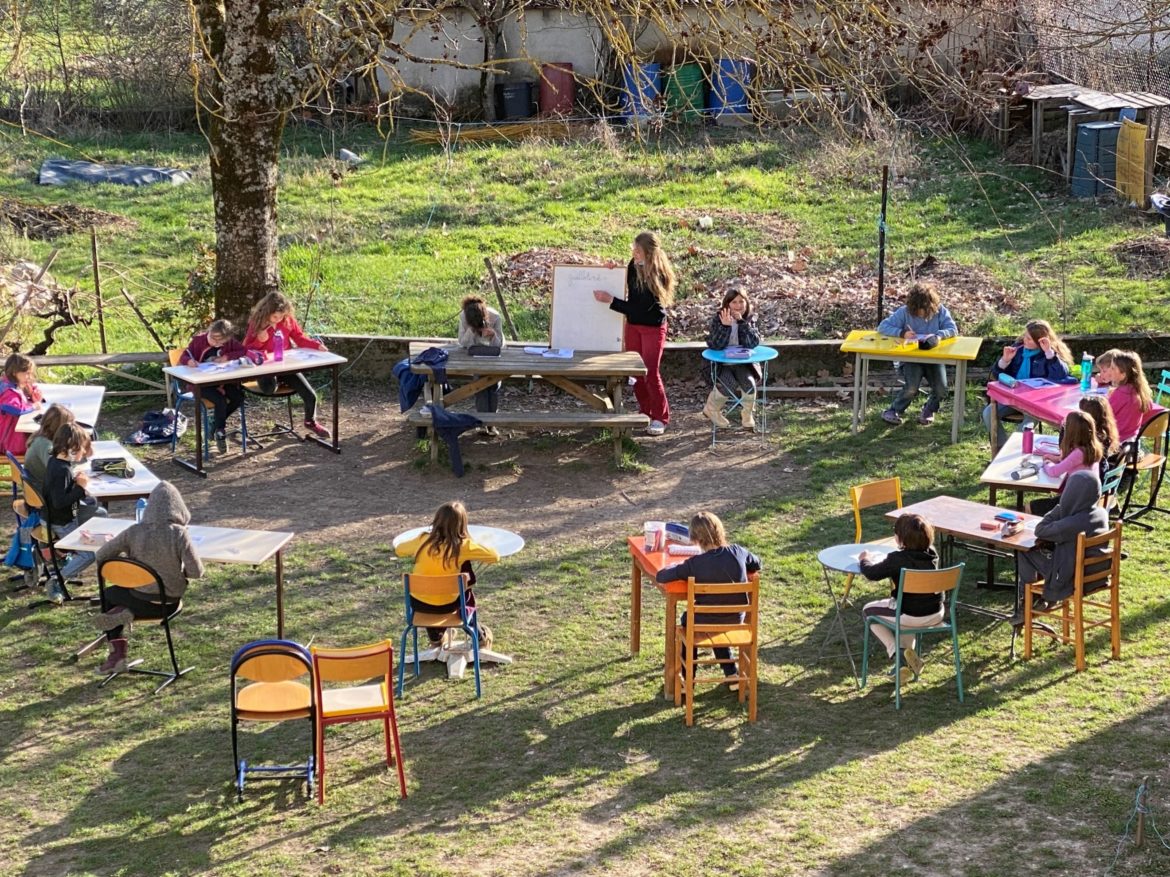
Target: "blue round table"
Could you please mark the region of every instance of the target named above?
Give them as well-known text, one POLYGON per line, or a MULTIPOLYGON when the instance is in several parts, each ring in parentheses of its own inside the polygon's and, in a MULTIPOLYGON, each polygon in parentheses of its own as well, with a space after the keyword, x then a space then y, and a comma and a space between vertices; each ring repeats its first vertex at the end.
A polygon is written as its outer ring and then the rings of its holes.
MULTIPOLYGON (((735 357, 727 356, 725 350, 705 349, 702 354, 703 358, 711 364, 711 378, 713 387, 717 387, 716 380, 719 365, 742 365, 761 364, 761 379, 756 389, 756 397, 759 413, 757 420, 757 432, 767 433, 767 420, 764 390, 768 377, 769 362, 778 356, 777 350, 771 347, 761 345, 750 349, 750 357, 735 357)), ((724 411, 725 415, 733 413, 741 404, 741 400, 733 396, 730 404, 724 411)), ((717 442, 717 427, 712 423, 712 448, 717 442)))

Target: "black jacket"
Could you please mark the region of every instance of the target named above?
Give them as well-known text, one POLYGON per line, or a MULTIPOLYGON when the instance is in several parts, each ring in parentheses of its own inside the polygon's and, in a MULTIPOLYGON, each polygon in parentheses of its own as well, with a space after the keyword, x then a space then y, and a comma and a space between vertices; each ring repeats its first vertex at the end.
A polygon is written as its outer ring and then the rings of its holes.
POLYGON ((71 464, 54 456, 49 459, 46 473, 45 494, 43 498, 48 507, 47 514, 50 523, 59 526, 67 525, 74 520, 74 506, 86 496, 83 488, 74 481, 71 464))
MULTIPOLYGON (((938 555, 932 545, 924 551, 918 550, 899 549, 890 553, 877 563, 867 560, 860 562, 861 573, 869 580, 876 581, 888 577, 893 581, 890 596, 896 599, 901 569, 924 570, 937 569, 938 555)), ((920 617, 932 615, 940 611, 942 594, 904 594, 901 614, 920 617)))
POLYGON ((632 259, 628 264, 626 283, 627 296, 625 300, 614 298, 610 305, 611 309, 623 314, 629 324, 651 326, 660 326, 666 321, 666 312, 663 306, 648 288, 639 282, 636 267, 632 259))

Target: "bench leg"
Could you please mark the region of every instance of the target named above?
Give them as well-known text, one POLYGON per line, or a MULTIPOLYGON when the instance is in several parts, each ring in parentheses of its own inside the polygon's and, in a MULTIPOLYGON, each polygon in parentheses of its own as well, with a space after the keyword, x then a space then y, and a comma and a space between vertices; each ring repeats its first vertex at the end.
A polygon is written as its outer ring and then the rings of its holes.
POLYGON ((620 467, 622 460, 622 430, 614 428, 614 441, 615 465, 620 467))
POLYGON ((432 464, 437 464, 438 460, 438 452, 437 433, 433 426, 432 427, 428 427, 427 432, 429 444, 430 456, 430 460, 432 464))

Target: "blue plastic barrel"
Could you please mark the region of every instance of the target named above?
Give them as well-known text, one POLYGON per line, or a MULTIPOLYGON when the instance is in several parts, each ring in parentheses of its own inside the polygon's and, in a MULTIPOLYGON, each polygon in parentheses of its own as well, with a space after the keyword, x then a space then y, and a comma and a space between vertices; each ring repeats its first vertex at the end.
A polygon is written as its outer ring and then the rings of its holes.
POLYGON ((624 88, 622 98, 623 117, 628 118, 651 115, 656 111, 661 92, 661 65, 657 63, 640 64, 632 61, 624 67, 623 74, 624 88))
POLYGON ((718 60, 712 74, 712 85, 708 97, 708 108, 714 116, 726 113, 745 114, 750 112, 748 105, 747 88, 750 84, 753 72, 753 65, 750 60, 744 59, 723 58, 718 60))

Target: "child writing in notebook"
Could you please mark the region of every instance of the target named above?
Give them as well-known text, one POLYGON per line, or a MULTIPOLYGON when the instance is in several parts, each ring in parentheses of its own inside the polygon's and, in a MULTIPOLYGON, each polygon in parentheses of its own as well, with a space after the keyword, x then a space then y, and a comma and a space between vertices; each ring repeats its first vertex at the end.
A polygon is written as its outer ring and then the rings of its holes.
MULTIPOLYGON (((717 584, 747 582, 749 574, 757 572, 761 569, 760 559, 742 546, 728 543, 722 521, 712 512, 699 512, 690 521, 690 538, 702 549, 702 553, 658 572, 656 578, 659 583, 688 580, 693 577, 697 584, 717 584)), ((748 602, 742 594, 737 601, 734 595, 696 595, 696 605, 735 605, 748 602)), ((725 676, 734 678, 738 673, 729 648, 721 647, 713 650, 725 676)), ((728 616, 721 613, 695 613, 695 624, 715 624, 729 622, 728 616)), ((679 623, 685 628, 687 624, 687 616, 684 612, 679 623)), ((733 691, 738 691, 738 683, 732 682, 730 686, 733 691)), ((740 613, 737 620, 742 621, 744 616, 740 613)), ((685 646, 682 655, 685 661, 685 646)))
MULTIPOLYGON (((430 530, 398 545, 395 550, 398 557, 414 557, 413 572, 420 575, 454 575, 463 572, 470 576, 465 594, 467 608, 473 610, 477 607, 472 589, 475 579, 472 563, 478 561, 493 563, 499 560, 498 551, 473 541, 468 530, 468 514, 463 502, 453 501, 442 504, 436 512, 430 530)), ((447 613, 456 611, 459 607, 458 599, 444 605, 432 605, 412 596, 412 605, 418 612, 447 613)), ((441 641, 444 630, 440 628, 426 628, 431 645, 436 645, 441 641)), ((487 628, 479 623, 481 645, 485 644, 488 634, 487 628)))
MULTIPOLYGON (((90 451, 90 441, 86 432, 77 423, 64 423, 55 434, 46 471, 43 499, 46 505, 45 516, 56 538, 63 537, 91 518, 107 516, 107 512, 86 495, 85 489, 90 477, 82 470, 74 474, 73 467, 86 459, 90 451)), ((94 562, 95 556, 92 552, 75 551, 59 570, 64 581, 73 578, 94 562)), ((46 595, 54 604, 63 602, 65 594, 60 580, 52 574, 46 583, 46 595)))
POLYGON ((129 627, 134 619, 160 619, 173 610, 185 592, 190 578, 201 578, 204 570, 187 530, 190 514, 177 488, 162 480, 152 490, 141 520, 120 533, 98 550, 95 556, 99 562, 123 556, 145 563, 159 575, 166 601, 155 584, 139 588, 104 588, 102 596, 102 613, 93 618, 95 626, 105 632, 111 650, 107 658, 98 671, 106 674, 126 671, 129 627))
MULTIPOLYGON (((291 301, 280 292, 270 292, 253 306, 243 344, 247 350, 262 352, 266 359, 271 359, 276 347, 275 335, 280 332, 284 351, 296 347, 318 350, 327 349, 323 343, 306 335, 295 318, 291 301)), ((278 376, 269 375, 260 377, 258 381, 262 392, 272 394, 280 381, 294 388, 304 404, 304 426, 319 437, 329 437, 329 431, 316 420, 317 395, 308 381, 301 372, 284 372, 278 376)))
MULTIPOLYGON (((763 375, 758 364, 716 364, 715 369, 715 381, 701 414, 718 427, 730 426, 722 410, 729 397, 735 396, 740 398, 741 423, 744 428, 755 429, 754 414, 757 383, 763 375)), ((759 345, 760 337, 755 325, 746 288, 732 288, 724 295, 719 309, 711 319, 706 339, 707 347, 713 350, 724 350, 730 347, 754 348, 759 345)))
MULTIPOLYGON (((937 346, 940 341, 957 336, 957 325, 932 285, 919 282, 910 288, 904 305, 896 310, 879 325, 878 330, 880 334, 917 342, 920 348, 929 349, 937 346)), ((900 364, 905 384, 882 415, 884 421, 891 424, 901 424, 903 415, 917 395, 923 379, 927 380, 931 391, 917 422, 924 425, 931 424, 947 393, 946 367, 942 364, 917 361, 905 361, 900 364)))
POLYGON ((21 416, 39 410, 42 406, 42 398, 35 381, 35 365, 29 357, 19 353, 13 353, 6 360, 0 384, 0 453, 9 452, 18 457, 24 457, 27 448, 28 434, 17 431, 17 424, 21 416))
MULTIPOLYGON (((220 319, 212 322, 204 332, 196 334, 180 356, 179 365, 194 366, 208 362, 221 364, 245 358, 258 363, 263 360, 257 351, 249 357, 247 348, 235 338, 233 325, 229 321, 220 319)), ((226 453, 226 420, 244 403, 244 392, 239 382, 230 382, 220 385, 205 385, 201 391, 202 398, 211 402, 214 409, 213 432, 219 453, 226 453)))
POLYGON ((1131 351, 1113 350, 1101 355, 1096 362, 1101 365, 1098 376, 1099 382, 1113 386, 1107 397, 1116 421, 1119 438, 1124 442, 1133 439, 1139 432, 1152 405, 1152 394, 1138 354, 1131 351))
MULTIPOLYGON (((1001 374, 1018 380, 1033 379, 1044 379, 1057 383, 1069 378, 1072 359, 1071 351, 1045 320, 1032 320, 1027 323, 1024 331, 1017 341, 1003 348, 1001 355, 992 365, 991 380, 997 380, 1001 374)), ((991 402, 983 409, 982 420, 990 436, 992 405, 998 405, 998 431, 994 438, 996 447, 1002 447, 1006 440, 1003 419, 1005 415, 1017 413, 1015 409, 1007 405, 991 402)))
MULTIPOLYGON (((480 346, 502 348, 506 341, 502 326, 500 314, 488 306, 481 296, 467 296, 462 302, 458 330, 458 344, 465 349, 480 346)), ((475 396, 476 412, 491 413, 498 411, 498 396, 501 383, 479 390, 475 396)), ((489 434, 496 435, 499 431, 489 425, 485 431, 489 434)))
MULTIPOLYGON (((1090 415, 1078 409, 1067 413, 1062 429, 1058 453, 1042 452, 1038 455, 1044 459, 1043 470, 1047 476, 1061 479, 1062 492, 1069 476, 1078 471, 1098 472, 1104 453, 1097 435, 1096 424, 1090 415)), ((1029 511, 1033 514, 1044 514, 1057 504, 1057 498, 1045 498, 1031 501, 1029 511)))
MULTIPOLYGON (((866 551, 859 553, 860 573, 873 582, 889 577, 892 583, 890 597, 868 603, 863 610, 863 622, 885 647, 890 658, 894 658, 896 648, 902 648, 905 665, 901 668, 900 681, 904 684, 917 677, 923 666, 923 661, 913 647, 914 634, 903 634, 900 643, 895 643, 893 633, 883 625, 869 622, 872 617, 894 618, 899 581, 902 569, 929 570, 938 568, 938 555, 934 547, 934 527, 917 513, 899 515, 893 526, 897 549, 882 557, 875 558, 866 551)), ((929 627, 941 623, 944 611, 943 594, 916 594, 903 594, 901 622, 903 630, 919 627, 929 627)))

